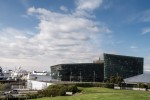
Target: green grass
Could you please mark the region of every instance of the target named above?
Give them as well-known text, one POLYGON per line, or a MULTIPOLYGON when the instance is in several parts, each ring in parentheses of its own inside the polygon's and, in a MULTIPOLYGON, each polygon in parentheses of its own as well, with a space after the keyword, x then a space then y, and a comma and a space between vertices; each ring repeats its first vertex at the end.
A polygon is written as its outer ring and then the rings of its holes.
MULTIPOLYGON (((138 91, 122 90, 116 90, 104 88, 94 87, 90 88, 79 88, 83 91, 80 93, 78 93, 73 96, 66 96, 52 97, 48 97, 36 99, 38 100, 150 100, 150 92, 142 91, 138 91)), ((35 100, 35 99, 29 99, 31 100, 35 100)))

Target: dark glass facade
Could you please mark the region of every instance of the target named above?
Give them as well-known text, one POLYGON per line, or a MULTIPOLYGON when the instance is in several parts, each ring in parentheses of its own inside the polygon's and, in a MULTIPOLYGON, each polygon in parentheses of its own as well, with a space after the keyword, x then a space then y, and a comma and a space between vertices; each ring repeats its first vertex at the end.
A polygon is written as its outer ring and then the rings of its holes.
POLYGON ((67 64, 62 64, 51 66, 51 75, 53 79, 56 79, 62 81, 74 81, 91 82, 101 82, 105 80, 103 79, 108 79, 112 76, 120 76, 123 78, 127 78, 135 76, 141 74, 143 74, 143 63, 144 59, 140 57, 135 57, 119 55, 109 54, 104 54, 104 58, 102 62, 102 60, 97 61, 93 63, 85 63, 67 64))
POLYGON ((108 79, 111 76, 120 76, 124 78, 127 78, 141 74, 143 74, 143 61, 144 59, 140 57, 134 57, 126 56, 118 55, 108 54, 104 54, 104 79, 108 79))
POLYGON ((91 63, 81 63, 77 64, 63 64, 52 66, 51 67, 51 75, 53 79, 57 79, 63 81, 75 81, 90 82, 102 82, 104 77, 104 65, 103 63, 99 64, 91 63))

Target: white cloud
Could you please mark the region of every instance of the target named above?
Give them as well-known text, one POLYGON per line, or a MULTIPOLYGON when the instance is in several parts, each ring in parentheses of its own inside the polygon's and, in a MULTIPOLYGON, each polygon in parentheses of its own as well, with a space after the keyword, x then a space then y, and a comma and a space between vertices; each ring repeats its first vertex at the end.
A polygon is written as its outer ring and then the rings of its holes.
POLYGON ((65 11, 63 12, 68 12, 68 9, 64 6, 60 6, 60 10, 65 11))
POLYGON ((29 6, 29 1, 27 0, 19 0, 19 1, 25 9, 29 7, 30 5, 29 6))
POLYGON ((99 7, 100 7, 103 1, 104 0, 77 0, 76 2, 76 6, 77 6, 74 13, 73 14, 78 17, 81 16, 79 17, 84 17, 93 18, 96 17, 92 14, 88 14, 90 13, 94 12, 92 11, 94 10, 99 7))
POLYGON ((129 19, 129 22, 145 22, 143 23, 148 22, 150 22, 150 9, 146 9, 148 10, 145 10, 141 12, 132 14, 129 19))
POLYGON ((102 4, 102 0, 77 0, 76 5, 77 3, 77 10, 82 10, 89 11, 93 10, 97 8, 102 4))
POLYGON ((140 17, 140 21, 145 22, 150 22, 150 9, 144 11, 140 14, 141 16, 140 17))
POLYGON ((137 49, 138 47, 133 45, 129 47, 132 49, 137 49))
POLYGON ((142 31, 142 35, 144 35, 150 33, 150 28, 144 28, 142 31))
MULTIPOLYGON (((53 12, 49 10, 42 8, 38 8, 32 7, 28 9, 27 13, 38 18, 39 22, 38 26, 37 27, 39 31, 35 34, 37 35, 32 36, 29 34, 27 34, 31 32, 25 30, 21 31, 17 29, 9 28, 1 30, 0 33, 1 37, 0 38, 0 47, 2 48, 0 54, 1 55, 0 59, 2 59, 0 63, 7 66, 8 64, 17 65, 28 66, 32 66, 32 68, 36 68, 33 66, 42 66, 41 69, 49 69, 50 65, 62 63, 91 62, 95 59, 97 58, 103 53, 101 47, 100 49, 103 36, 106 33, 111 33, 111 30, 105 25, 100 22, 97 22, 90 18, 89 18, 82 16, 76 16, 77 9, 81 11, 86 9, 93 10, 100 6, 100 5, 102 1, 100 0, 87 0, 86 2, 80 1, 78 0, 77 7, 77 8, 74 12, 68 13, 62 14, 64 13, 53 12)), ((91 16, 90 14, 86 13, 86 15, 91 16)))

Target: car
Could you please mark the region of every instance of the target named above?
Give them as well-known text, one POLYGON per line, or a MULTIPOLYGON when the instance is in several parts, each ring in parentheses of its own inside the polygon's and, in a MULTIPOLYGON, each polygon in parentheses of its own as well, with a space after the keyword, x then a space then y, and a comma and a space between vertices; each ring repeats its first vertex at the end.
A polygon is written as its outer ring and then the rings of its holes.
POLYGON ((18 90, 13 90, 9 91, 9 93, 14 94, 18 94, 18 90))

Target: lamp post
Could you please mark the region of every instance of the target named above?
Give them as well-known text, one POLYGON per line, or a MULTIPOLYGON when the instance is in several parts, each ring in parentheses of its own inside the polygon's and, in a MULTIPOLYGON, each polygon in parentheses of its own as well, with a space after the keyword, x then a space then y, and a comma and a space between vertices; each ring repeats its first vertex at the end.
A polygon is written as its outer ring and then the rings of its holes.
POLYGON ((71 70, 70 81, 71 83, 72 76, 72 72, 71 70))
POLYGON ((93 82, 95 82, 95 71, 93 71, 94 77, 93 78, 93 82))
POLYGON ((80 83, 82 81, 81 72, 80 70, 80 83))

